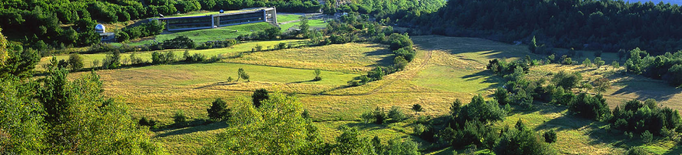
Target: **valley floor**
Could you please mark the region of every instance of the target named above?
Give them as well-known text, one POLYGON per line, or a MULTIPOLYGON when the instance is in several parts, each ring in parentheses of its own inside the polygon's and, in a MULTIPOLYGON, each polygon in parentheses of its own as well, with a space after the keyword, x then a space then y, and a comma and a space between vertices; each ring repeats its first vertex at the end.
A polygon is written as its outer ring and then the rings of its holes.
MULTIPOLYGON (((413 135, 413 118, 406 122, 385 125, 367 124, 361 122, 359 117, 362 113, 378 107, 388 109, 393 106, 398 106, 408 114, 416 116, 439 116, 447 114, 451 103, 457 98, 467 104, 473 95, 480 94, 489 99, 495 88, 503 85, 504 80, 484 69, 489 60, 497 58, 511 60, 522 58, 528 55, 538 60, 545 56, 530 54, 524 45, 511 45, 482 39, 435 36, 412 36, 418 51, 414 61, 409 64, 405 70, 385 76, 383 80, 356 87, 344 87, 347 81, 368 71, 374 66, 391 64, 393 57, 385 45, 357 43, 250 53, 238 58, 228 58, 216 63, 162 65, 123 69, 98 71, 104 84, 105 95, 129 103, 134 117, 139 118, 144 117, 156 119, 165 124, 172 124, 172 114, 181 110, 193 120, 208 119, 206 110, 214 99, 221 98, 231 104, 237 100, 248 99, 254 90, 261 88, 295 95, 310 113, 325 140, 330 143, 341 133, 339 126, 358 127, 366 138, 377 136, 385 140, 397 137, 413 139, 425 146, 431 144, 413 135), (237 79, 237 68, 242 68, 251 75, 250 81, 227 81, 228 76, 237 79), (312 81, 314 69, 322 69, 322 81, 312 81), (424 111, 416 113, 409 109, 415 104, 423 105, 424 111)), ((649 150, 659 154, 680 154, 682 150, 670 141, 661 140, 645 145, 634 139, 629 139, 621 133, 615 133, 603 128, 607 124, 575 117, 566 111, 566 107, 536 103, 536 110, 515 110, 502 122, 495 123, 495 127, 512 126, 517 120, 522 119, 539 134, 552 129, 558 132, 558 142, 551 145, 561 154, 609 154, 622 152, 631 146, 643 145, 649 150)), ((653 98, 663 105, 682 110, 682 95, 679 90, 666 85, 660 81, 637 77, 624 76, 616 72, 623 68, 615 69, 606 66, 599 69, 582 68, 577 66, 543 65, 532 69, 531 75, 544 76, 548 73, 562 70, 579 71, 587 78, 606 76, 614 82, 614 87, 605 93, 611 107, 634 98, 638 99, 653 98)), ((184 128, 156 130, 153 138, 173 154, 192 154, 228 125, 222 123, 211 124, 184 128)), ((232 55, 240 51, 248 51, 255 44, 277 44, 262 42, 241 44, 231 48, 191 51, 227 55, 232 55)), ((448 148, 431 152, 433 154, 452 154, 454 150, 448 148)))

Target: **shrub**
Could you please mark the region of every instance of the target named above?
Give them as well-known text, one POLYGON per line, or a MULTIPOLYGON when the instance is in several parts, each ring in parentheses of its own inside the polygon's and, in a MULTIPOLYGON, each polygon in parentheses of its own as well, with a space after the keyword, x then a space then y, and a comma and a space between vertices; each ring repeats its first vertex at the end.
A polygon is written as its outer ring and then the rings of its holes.
POLYGON ((555 74, 551 80, 556 86, 559 86, 568 91, 577 86, 580 80, 582 80, 582 76, 579 72, 571 73, 570 73, 562 71, 556 74, 555 74))
POLYGON ((550 130, 550 131, 545 132, 543 135, 545 139, 545 142, 549 143, 553 143, 556 142, 557 138, 556 132, 554 130, 550 130))
POLYGON ((322 80, 321 75, 320 77, 321 71, 320 69, 315 69, 314 72, 315 77, 314 77, 313 81, 318 81, 322 80))
POLYGON ((74 53, 70 55, 69 54, 68 64, 72 71, 76 71, 81 69, 84 66, 83 59, 79 54, 74 53))
POLYGON ((188 118, 181 109, 180 111, 176 112, 173 117, 173 118, 175 125, 182 126, 184 126, 186 123, 188 118))
POLYGON ((220 98, 219 98, 212 102, 212 106, 208 109, 207 110, 209 118, 214 120, 217 121, 225 120, 229 118, 230 116, 230 109, 228 109, 225 101, 224 101, 220 98))
POLYGON ((372 113, 372 114, 374 117, 374 123, 377 124, 383 124, 386 120, 388 117, 384 111, 384 110, 379 108, 378 106, 372 113))
POLYGON ((494 94, 494 98, 497 100, 500 105, 504 105, 508 104, 510 100, 509 97, 509 92, 505 89, 501 87, 498 87, 495 92, 494 94))
POLYGON ((420 112, 424 110, 423 109, 421 105, 419 104, 415 104, 412 106, 412 110, 416 112, 420 112))
POLYGON ((406 119, 407 117, 398 106, 392 106, 390 110, 389 109, 388 117, 392 119, 392 121, 396 122, 400 122, 406 119))
POLYGON ((574 102, 569 103, 569 111, 573 112, 580 116, 587 118, 594 119, 598 120, 602 118, 606 118, 610 114, 610 110, 607 104, 605 99, 603 99, 602 95, 591 96, 585 93, 581 93, 572 101, 574 102))

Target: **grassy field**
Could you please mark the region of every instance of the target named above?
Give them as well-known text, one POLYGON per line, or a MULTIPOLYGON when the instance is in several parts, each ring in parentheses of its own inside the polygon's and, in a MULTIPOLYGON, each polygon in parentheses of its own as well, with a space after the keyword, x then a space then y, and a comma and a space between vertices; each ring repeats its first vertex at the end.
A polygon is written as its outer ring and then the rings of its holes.
MULTIPOLYGON (((440 116, 448 113, 450 104, 458 98, 467 104, 473 96, 479 94, 491 99, 492 90, 505 81, 485 70, 485 66, 490 59, 516 60, 528 55, 537 60, 546 56, 530 54, 525 45, 511 45, 482 39, 435 36, 413 36, 417 53, 416 58, 402 71, 385 76, 382 80, 355 87, 343 87, 348 80, 365 73, 375 65, 391 65, 392 57, 384 45, 359 43, 245 53, 241 57, 229 58, 217 63, 163 65, 100 71, 106 95, 130 104, 134 118, 145 117, 159 120, 164 124, 172 123, 171 115, 181 110, 194 121, 208 118, 206 110, 215 98, 223 98, 229 105, 240 99, 250 99, 253 90, 261 88, 295 95, 310 113, 326 142, 334 142, 334 137, 341 135, 340 126, 357 127, 364 138, 378 136, 385 142, 393 138, 409 138, 421 143, 423 148, 430 143, 412 135, 412 123, 417 116, 440 116), (359 115, 377 107, 387 109, 395 105, 414 118, 402 123, 378 125, 361 123, 359 115), (251 81, 227 82, 228 77, 236 78, 237 68, 244 68, 251 77, 251 81), (312 69, 323 69, 323 81, 309 81, 314 77, 312 69), (415 104, 423 105, 424 112, 415 113, 409 109, 415 104)), ((629 139, 620 132, 615 132, 605 129, 605 123, 575 117, 567 111, 566 107, 536 103, 533 110, 514 109, 505 120, 494 124, 495 129, 510 126, 520 119, 539 134, 556 129, 559 141, 550 145, 561 154, 607 154, 620 153, 632 146, 643 146, 655 154, 680 154, 682 150, 670 141, 660 139, 645 145, 637 138, 629 139)), ((528 77, 549 77, 551 73, 563 70, 582 72, 585 79, 609 77, 615 86, 604 94, 612 108, 624 100, 654 98, 664 105, 682 110, 682 96, 679 90, 666 85, 662 81, 633 76, 624 76, 608 66, 599 69, 552 64, 533 67, 528 77)), ((201 126, 155 131, 153 139, 162 144, 173 154, 192 154, 226 126, 220 122, 201 126)), ((264 42, 250 42, 223 49, 189 50, 210 55, 220 55, 232 57, 241 52, 249 51, 257 45, 271 47, 281 42, 300 43, 300 39, 264 42)), ((451 154, 464 151, 446 148, 427 154, 451 154)), ((609 65, 611 60, 616 60, 615 55, 606 53, 602 55, 609 65)), ((87 55, 86 61, 103 57, 103 55, 87 55)), ((594 57, 588 51, 583 55, 594 57)))
MULTIPOLYGON (((265 46, 263 47, 271 46, 273 47, 280 43, 294 44, 298 44, 303 40, 276 40, 274 41, 269 41, 247 42, 238 44, 231 47, 225 48, 220 48, 197 50, 188 50, 190 54, 199 53, 206 55, 208 58, 219 55, 223 57, 227 57, 237 55, 237 53, 251 51, 251 49, 258 45, 265 46)), ((106 57, 106 53, 98 53, 94 54, 80 54, 83 58, 84 62, 84 68, 92 68, 92 62, 95 60, 99 60, 100 62, 106 57)), ((154 52, 135 52, 137 58, 141 58, 145 61, 151 61, 151 54, 154 52)), ((37 70, 43 70, 42 65, 50 63, 51 57, 43 57, 39 63, 38 62, 37 70)), ((160 52, 173 51, 177 58, 177 60, 181 58, 185 50, 183 49, 173 49, 171 50, 165 50, 160 52)), ((121 55, 121 59, 128 59, 133 52, 123 53, 121 55)), ((67 55, 56 55, 57 60, 67 60, 69 56, 67 55)))
MULTIPOLYGON (((379 65, 387 66, 391 64, 393 59, 392 52, 382 45, 378 44, 354 43, 338 44, 307 48, 299 48, 271 51, 257 52, 245 55, 240 58, 230 59, 224 60, 230 62, 251 64, 286 67, 295 68, 318 69, 331 70, 347 72, 365 72, 371 70, 374 66, 379 65)), ((260 46, 267 47, 267 44, 260 46)))
POLYGON ((301 16, 302 15, 290 14, 278 14, 277 17, 277 22, 280 23, 292 21, 299 20, 299 19, 301 16))
MULTIPOLYGON (((327 24, 326 22, 320 19, 311 19, 313 20, 309 20, 308 23, 309 24, 311 29, 319 29, 326 28, 327 24)), ((290 22, 292 23, 282 24, 280 26, 281 30, 284 32, 290 28, 295 27, 297 29, 300 24, 300 22, 290 22)))

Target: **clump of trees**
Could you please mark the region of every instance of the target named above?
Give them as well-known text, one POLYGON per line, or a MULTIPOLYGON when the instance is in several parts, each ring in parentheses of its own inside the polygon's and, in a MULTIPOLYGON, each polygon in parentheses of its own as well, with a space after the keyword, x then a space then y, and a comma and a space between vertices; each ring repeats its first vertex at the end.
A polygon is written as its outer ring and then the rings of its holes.
POLYGON ((679 128, 681 124, 681 119, 677 110, 674 110, 668 107, 662 107, 658 106, 656 101, 652 99, 649 99, 643 102, 634 99, 624 103, 624 104, 618 106, 613 110, 611 119, 609 121, 612 128, 639 134, 645 132, 649 132, 655 135, 662 136, 669 136, 674 135, 675 130, 679 128))
POLYGON ((639 49, 638 47, 634 49, 629 51, 628 59, 626 61, 625 66, 628 73, 636 74, 640 74, 654 79, 661 79, 667 81, 671 85, 677 87, 682 86, 682 52, 676 52, 673 54, 669 53, 669 52, 662 55, 656 56, 652 56, 648 53, 639 49))
POLYGON ((120 31, 116 33, 116 37, 117 41, 122 42, 129 41, 127 40, 157 35, 163 32, 164 27, 165 25, 166 24, 157 20, 152 20, 152 21, 142 24, 138 26, 127 28, 125 28, 120 31))

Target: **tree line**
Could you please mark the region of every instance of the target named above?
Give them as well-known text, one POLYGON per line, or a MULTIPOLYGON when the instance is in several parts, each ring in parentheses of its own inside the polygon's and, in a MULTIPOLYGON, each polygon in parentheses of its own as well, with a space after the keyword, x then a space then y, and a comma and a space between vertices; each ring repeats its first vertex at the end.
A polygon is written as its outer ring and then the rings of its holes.
POLYGON ((571 0, 536 0, 518 1, 514 0, 488 1, 452 0, 436 12, 428 13, 409 12, 403 16, 395 15, 391 17, 395 23, 427 31, 436 34, 455 36, 479 37, 511 43, 515 41, 528 42, 533 35, 549 46, 567 48, 594 50, 616 53, 620 48, 628 50, 638 47, 655 55, 676 51, 682 49, 682 21, 676 19, 682 18, 681 6, 662 3, 656 4, 652 2, 640 3, 629 3, 622 1, 593 1, 571 0))

